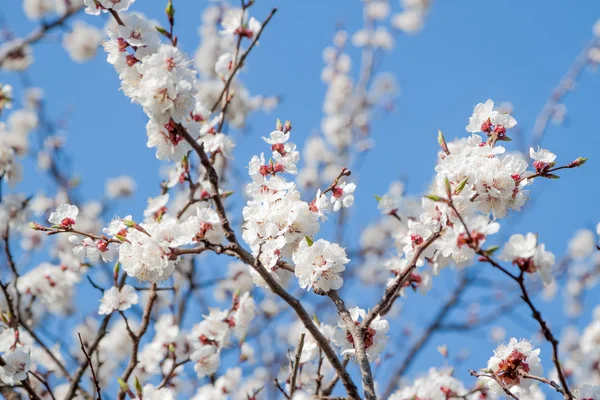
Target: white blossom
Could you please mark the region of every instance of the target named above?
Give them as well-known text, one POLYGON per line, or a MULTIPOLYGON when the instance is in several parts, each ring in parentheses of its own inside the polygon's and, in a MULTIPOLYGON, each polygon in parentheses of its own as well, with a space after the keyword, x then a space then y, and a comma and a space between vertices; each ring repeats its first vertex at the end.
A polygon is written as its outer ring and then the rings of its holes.
MULTIPOLYGON (((515 396, 520 397, 529 394, 529 388, 535 381, 531 379, 522 377, 521 374, 525 373, 536 376, 542 376, 542 368, 539 357, 540 349, 534 349, 531 343, 525 340, 518 340, 515 338, 511 338, 508 344, 501 344, 494 352, 494 356, 489 359, 487 366, 498 378, 515 396)), ((504 389, 494 380, 489 378, 485 378, 490 389, 495 393, 502 394, 504 389)))
POLYGON ((31 366, 30 355, 21 349, 17 349, 9 353, 3 355, 4 365, 0 367, 0 380, 9 385, 16 385, 17 383, 26 379, 31 366))
MULTIPOLYGON (((389 329, 389 324, 387 320, 382 319, 378 314, 373 320, 367 329, 367 332, 364 339, 364 343, 367 357, 371 362, 375 361, 382 352, 389 338, 386 335, 389 329)), ((355 346, 352 337, 346 328, 345 322, 341 319, 338 323, 338 328, 333 337, 334 342, 340 349, 341 356, 349 356, 354 358, 356 354, 355 346)), ((359 324, 359 319, 363 320, 367 317, 367 312, 359 307, 349 309, 352 320, 359 324)))
POLYGON ((115 311, 124 311, 130 308, 134 305, 138 303, 138 296, 135 290, 132 286, 126 284, 119 288, 114 286, 104 292, 99 309, 98 314, 103 315, 109 314, 115 311))
POLYGON ((52 212, 48 220, 51 224, 64 228, 69 228, 75 225, 77 217, 79 213, 78 206, 66 204, 62 204, 57 207, 56 212, 52 212))
POLYGON ((298 249, 293 254, 293 260, 295 264, 295 273, 298 278, 300 287, 303 288, 319 290, 326 292, 340 289, 343 283, 340 273, 345 270, 345 266, 349 261, 343 248, 336 244, 320 239, 309 245, 308 239, 300 242, 298 249))

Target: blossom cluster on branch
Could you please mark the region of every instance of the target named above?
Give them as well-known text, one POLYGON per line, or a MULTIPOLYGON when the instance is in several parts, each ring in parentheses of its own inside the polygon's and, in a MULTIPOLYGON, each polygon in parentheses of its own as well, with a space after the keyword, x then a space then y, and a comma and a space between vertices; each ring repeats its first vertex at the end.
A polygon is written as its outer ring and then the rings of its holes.
MULTIPOLYGON (((241 184, 233 166, 236 143, 232 132, 247 125, 250 113, 274 108, 281 98, 251 94, 238 76, 278 9, 259 19, 254 12, 254 0, 243 0, 237 8, 222 1, 205 7, 199 32, 202 42, 192 58, 181 49, 174 0, 166 0, 163 24, 134 11, 135 0, 23 0, 23 10, 30 20, 42 20, 40 27, 22 39, 10 38, 0 45, 0 70, 23 71, 34 61, 32 47, 56 27, 65 25, 80 12, 107 20, 103 31, 81 20, 74 21, 60 42, 76 63, 92 59, 101 45, 120 82, 118 89, 146 114, 146 145, 167 168, 143 211, 127 202, 120 204, 121 216, 113 215, 116 202, 134 195, 137 182, 127 175, 108 179, 103 199, 83 201, 78 190, 79 178, 70 170, 65 134, 60 123, 48 117, 43 90, 33 87, 23 90, 21 103, 13 86, 0 83, 0 186, 9 185, 11 192, 0 191, 0 239, 3 253, 0 280, 0 390, 3 397, 41 400, 127 398, 138 400, 209 399, 358 399, 429 400, 514 398, 523 400, 560 397, 569 400, 600 400, 600 307, 582 333, 571 327, 560 334, 537 303, 540 297, 552 298, 564 282, 566 314, 575 319, 584 311, 584 295, 597 284, 600 228, 579 230, 568 245, 568 253, 561 262, 544 243, 547 233, 519 232, 500 238, 513 216, 525 211, 541 180, 553 181, 587 163, 584 157, 569 160, 538 145, 549 119, 558 119, 562 85, 545 110, 527 154, 510 150, 510 141, 521 133, 510 109, 488 100, 465 112, 466 134, 450 142, 440 130, 433 178, 424 196, 410 197, 399 180, 371 204, 381 215, 356 235, 356 249, 345 240, 346 221, 360 212, 355 205, 365 185, 357 179, 357 160, 374 148, 373 123, 376 111, 391 111, 399 89, 394 75, 374 72, 380 56, 394 47, 394 32, 416 33, 422 29, 431 6, 429 0, 403 0, 397 13, 387 0, 363 0, 363 26, 351 34, 340 28, 323 54, 322 81, 327 85, 319 134, 306 138, 303 147, 291 121, 275 120, 274 129, 263 129, 262 150, 242 162, 248 173, 241 184), (490 353, 487 363, 475 371, 450 358, 447 346, 437 347, 445 362, 408 382, 402 378, 434 333, 446 330, 466 331, 489 325, 517 306, 526 310, 534 329, 530 338, 511 337, 490 353), (429 295, 447 276, 460 280, 417 340, 398 324, 398 305, 422 301, 413 292, 429 295), (55 193, 21 193, 13 189, 23 178, 28 154, 54 185, 55 193), (478 286, 503 290, 504 295, 484 299, 495 308, 489 316, 478 312, 479 302, 463 298, 467 289, 478 286), (455 308, 470 302, 465 323, 447 317, 455 308), (361 63, 356 83, 353 77, 350 45, 359 51, 361 63)), ((574 74, 598 60, 600 22, 594 27, 595 38, 575 63, 574 74)), ((504 327, 490 330, 495 343, 505 340, 504 327)))

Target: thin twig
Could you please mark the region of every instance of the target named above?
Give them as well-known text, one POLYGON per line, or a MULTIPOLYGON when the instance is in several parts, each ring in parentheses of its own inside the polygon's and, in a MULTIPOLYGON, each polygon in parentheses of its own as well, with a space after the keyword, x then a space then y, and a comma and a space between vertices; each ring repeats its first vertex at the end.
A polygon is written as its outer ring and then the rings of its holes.
POLYGON ((77 7, 76 7, 69 10, 62 16, 50 22, 42 24, 23 39, 15 39, 19 40, 19 44, 10 49, 7 53, 0 55, 0 65, 2 65, 7 57, 9 57, 10 53, 19 52, 26 46, 34 44, 39 41, 51 30, 64 24, 69 18, 83 10, 86 6, 82 5, 77 7))
POLYGON ((431 338, 441 327, 444 320, 450 312, 458 303, 461 297, 469 286, 473 280, 465 276, 460 282, 446 302, 439 310, 426 330, 423 332, 418 340, 414 342, 407 354, 394 372, 382 397, 383 399, 387 399, 400 381, 400 379, 412 364, 421 350, 423 350, 426 344, 431 338))
POLYGON ((227 80, 223 89, 215 102, 211 108, 211 114, 215 112, 221 101, 224 95, 227 91, 235 75, 239 69, 243 64, 246 58, 249 54, 258 41, 260 37, 266 26, 276 12, 278 8, 273 8, 269 15, 262 24, 262 25, 256 36, 246 51, 243 53, 231 72, 227 80))
POLYGON ((492 379, 497 382, 506 394, 510 397, 516 400, 519 400, 509 389, 497 376, 497 375, 492 372, 488 374, 484 373, 479 373, 475 371, 471 370, 469 370, 471 376, 480 377, 486 377, 492 379))
POLYGON ((102 400, 102 394, 99 382, 96 375, 91 358, 86 349, 80 333, 78 331, 78 335, 81 349, 85 356, 89 365, 90 370, 92 375, 92 379, 94 384, 97 395, 97 400, 102 400))
POLYGON ((298 374, 300 364, 300 360, 304 344, 305 333, 301 333, 300 339, 296 353, 295 357, 295 361, 292 375, 291 379, 290 396, 293 398, 296 387, 296 382, 298 374))

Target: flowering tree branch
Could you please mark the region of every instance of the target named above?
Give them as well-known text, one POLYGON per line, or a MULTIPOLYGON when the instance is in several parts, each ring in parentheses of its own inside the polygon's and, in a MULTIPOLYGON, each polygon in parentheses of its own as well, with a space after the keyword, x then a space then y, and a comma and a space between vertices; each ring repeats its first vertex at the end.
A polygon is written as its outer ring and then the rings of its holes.
POLYGON ((372 321, 379 315, 385 315, 390 309, 397 298, 400 290, 408 280, 411 274, 415 270, 418 260, 424 251, 440 237, 441 233, 438 232, 433 234, 422 244, 416 250, 412 258, 408 263, 405 269, 394 280, 392 284, 387 287, 382 298, 374 307, 370 309, 367 316, 361 324, 361 327, 368 328, 372 321))
MULTIPOLYGON (((257 33, 254 39, 244 53, 240 56, 239 61, 235 62, 233 68, 230 73, 228 78, 225 82, 223 89, 217 99, 213 105, 210 110, 212 114, 216 111, 223 97, 229 90, 229 88, 236 74, 239 69, 244 64, 245 60, 258 41, 264 29, 274 15, 277 11, 277 8, 273 8, 270 13, 264 21, 261 27, 257 33)), ((225 120, 223 116, 221 120, 225 120)))
POLYGON ((399 363, 399 367, 393 372, 382 398, 388 398, 397 386, 400 379, 412 364, 416 357, 425 347, 427 343, 433 336, 436 332, 442 328, 444 321, 448 315, 456 306, 473 280, 467 276, 463 276, 458 284, 444 304, 440 308, 432 321, 423 332, 417 341, 413 343, 401 362, 399 363))
POLYGON ((80 333, 78 333, 79 341, 80 341, 81 349, 88 363, 90 370, 92 374, 92 379, 96 392, 98 400, 102 400, 102 391, 100 387, 100 385, 93 367, 93 364, 91 358, 86 349, 82 338, 80 333))
POLYGON ((0 55, 0 66, 4 63, 5 59, 8 58, 10 53, 15 52, 20 52, 25 47, 36 43, 42 39, 51 31, 55 28, 63 25, 68 20, 86 8, 82 5, 67 9, 65 14, 49 22, 43 24, 22 39, 19 39, 18 45, 11 48, 9 54, 4 54, 0 55))
MULTIPOLYGON (((555 267, 555 257, 533 233, 512 235, 497 259, 518 266, 520 273, 492 258, 499 247, 484 245, 507 215, 521 210, 530 197, 528 188, 541 178, 557 179, 556 172, 584 165, 585 157, 557 167, 557 155, 545 149, 528 149, 531 160, 511 154, 503 146, 518 121, 491 100, 476 105, 466 127, 469 136, 448 142, 439 131, 440 148, 429 194, 421 200, 405 195, 403 182, 392 182, 387 193, 376 197, 380 216, 356 238, 348 236, 361 153, 372 147, 371 131, 376 110, 390 111, 399 88, 394 78, 377 72, 381 56, 395 44, 387 25, 408 32, 419 31, 429 8, 428 2, 408 2, 401 13, 389 17, 392 6, 386 2, 365 2, 363 27, 351 35, 338 28, 331 46, 324 50, 322 80, 327 85, 320 131, 300 148, 291 140, 292 122, 277 120, 276 128, 263 138, 268 150, 253 155, 246 166, 251 181, 240 190, 239 167, 232 163, 235 141, 230 131, 244 127, 252 110, 272 108, 273 98, 251 95, 237 75, 275 13, 275 9, 261 22, 250 16, 252 0, 231 7, 225 3, 207 7, 199 34, 203 40, 193 62, 183 51, 175 31, 175 4, 166 0, 164 28, 129 9, 134 0, 90 0, 64 14, 60 5, 24 0, 25 15, 38 21, 53 12, 60 16, 25 38, 2 44, 0 68, 23 71, 32 61, 30 46, 83 7, 88 15, 108 14, 107 39, 93 26, 77 20, 62 39, 70 57, 79 62, 92 57, 101 43, 119 78, 121 91, 146 113, 147 146, 155 150, 157 159, 169 162, 169 169, 144 211, 118 208, 111 201, 132 195, 136 181, 126 177, 111 179, 100 202, 83 203, 74 192, 77 183, 65 171, 64 139, 44 115, 40 91, 29 87, 21 110, 6 114, 13 103, 12 87, 0 83, 0 111, 8 120, 0 125, 0 186, 21 180, 21 158, 31 154, 49 174, 55 195, 1 193, 0 226, 9 280, 2 280, 0 379, 17 390, 1 390, 6 397, 26 393, 32 398, 107 398, 112 391, 119 398, 150 399, 240 397, 256 400, 267 397, 336 399, 340 380, 349 399, 377 400, 376 375, 381 367, 393 372, 383 397, 464 399, 494 392, 518 399, 535 391, 534 381, 547 384, 567 399, 595 398, 600 389, 580 386, 583 372, 564 370, 558 352, 558 340, 534 304, 524 275, 537 273, 545 286, 564 271, 574 291, 585 286, 597 267, 578 277, 565 266, 555 267), (471 373, 485 378, 469 388, 444 368, 435 368, 393 393, 397 383, 439 331, 475 329, 498 318, 513 302, 510 295, 527 304, 544 337, 551 343, 559 383, 542 377, 540 351, 525 339, 499 345, 484 371, 471 373), (464 273, 399 361, 385 349, 400 329, 390 329, 391 309, 399 298, 429 291, 444 267, 469 268, 478 261, 489 263, 517 283, 499 305, 490 292, 496 287, 483 269, 464 273), (55 332, 62 327, 46 324, 46 319, 73 322, 82 314, 72 301, 87 280, 101 298, 93 313, 102 317, 88 318, 75 327, 83 357, 55 332), (347 307, 344 292, 377 287, 373 308, 347 307), (469 300, 468 323, 448 322, 448 316, 465 303, 469 300), (351 73, 350 45, 359 49, 361 65, 356 78, 351 73), (225 270, 213 267, 212 257, 223 254, 235 259, 225 270), (47 261, 30 267, 38 249, 49 250, 47 261), (477 320, 471 303, 494 309, 477 320), (354 382, 350 362, 357 363, 363 391, 354 382), (37 130, 38 147, 29 148, 27 136, 37 130), (465 294, 471 287, 487 291, 481 298, 465 294), (199 384, 190 389, 185 380, 193 372, 199 384), (106 225, 101 220, 114 212, 129 216, 115 217, 106 225), (291 323, 283 343, 278 327, 291 323), (334 232, 320 228, 330 218, 334 232), (241 207, 229 198, 244 198, 241 207), (202 290, 214 288, 212 296, 202 290)), ((598 238, 588 231, 568 247, 573 261, 589 255, 598 238)), ((575 80, 593 57, 600 57, 597 39, 588 47, 590 60, 578 60, 566 77, 575 80)), ((541 115, 551 113, 569 89, 563 83, 541 115)), ((534 127, 534 143, 545 133, 548 118, 534 127)), ((585 339, 577 347, 583 348, 593 341, 585 339)))
MULTIPOLYGON (((127 382, 138 362, 138 354, 141 339, 147 331, 150 323, 150 317, 154 303, 157 297, 156 288, 157 284, 153 283, 151 288, 146 306, 145 306, 141 324, 139 331, 132 338, 132 346, 131 357, 128 365, 120 379, 124 382, 127 382)), ((118 398, 121 400, 125 399, 126 393, 122 388, 118 394, 118 398)))
POLYGON ((514 395, 504 383, 500 380, 496 374, 492 372, 486 373, 479 373, 475 371, 471 370, 469 370, 469 371, 472 376, 479 377, 484 377, 492 379, 499 384, 502 389, 507 396, 512 398, 516 400, 520 399, 514 395))

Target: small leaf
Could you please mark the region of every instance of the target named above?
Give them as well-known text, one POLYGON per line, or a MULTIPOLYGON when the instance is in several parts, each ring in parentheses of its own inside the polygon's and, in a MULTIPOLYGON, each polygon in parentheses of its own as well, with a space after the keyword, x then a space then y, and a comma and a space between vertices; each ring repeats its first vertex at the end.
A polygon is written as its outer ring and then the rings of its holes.
POLYGON ((450 198, 451 198, 452 193, 451 186, 450 182, 446 176, 444 179, 444 182, 446 193, 449 199, 450 198))
POLYGON ((122 221, 127 227, 132 228, 136 226, 137 225, 134 221, 130 220, 123 219, 122 221))
POLYGON ((134 384, 136 392, 139 398, 142 398, 143 394, 143 389, 141 384, 137 376, 135 376, 134 379, 134 384))
POLYGON ((438 142, 443 151, 448 155, 450 154, 450 152, 448 148, 447 143, 441 130, 438 130, 438 142))
POLYGON ((222 192, 220 196, 224 199, 229 197, 235 193, 234 191, 227 191, 223 193, 222 192))
POLYGON ((484 252, 488 255, 493 255, 499 248, 498 244, 493 246, 491 246, 484 252))
POLYGON ((466 185, 468 181, 469 178, 468 177, 461 181, 455 190, 454 194, 458 195, 459 194, 460 194, 466 185))
POLYGON ((168 31, 167 32, 164 28, 157 26, 155 27, 158 32, 164 36, 170 39, 170 35, 168 31))
POLYGON ((308 236, 305 236, 305 239, 309 247, 310 247, 314 244, 314 240, 308 236))
POLYGON ((431 194, 429 195, 423 196, 425 197, 436 202, 441 201, 445 200, 444 199, 436 195, 431 194))
POLYGON ((121 378, 117 378, 118 383, 122 391, 129 392, 129 388, 127 383, 123 380, 121 378))
POLYGON ((588 160, 588 158, 580 157, 578 158, 572 162, 569 166, 573 167, 577 167, 581 166, 587 162, 588 160))
POLYGON ((173 18, 174 14, 175 14, 175 10, 172 3, 172 0, 169 0, 166 9, 165 7, 165 11, 167 15, 169 18, 173 18))

